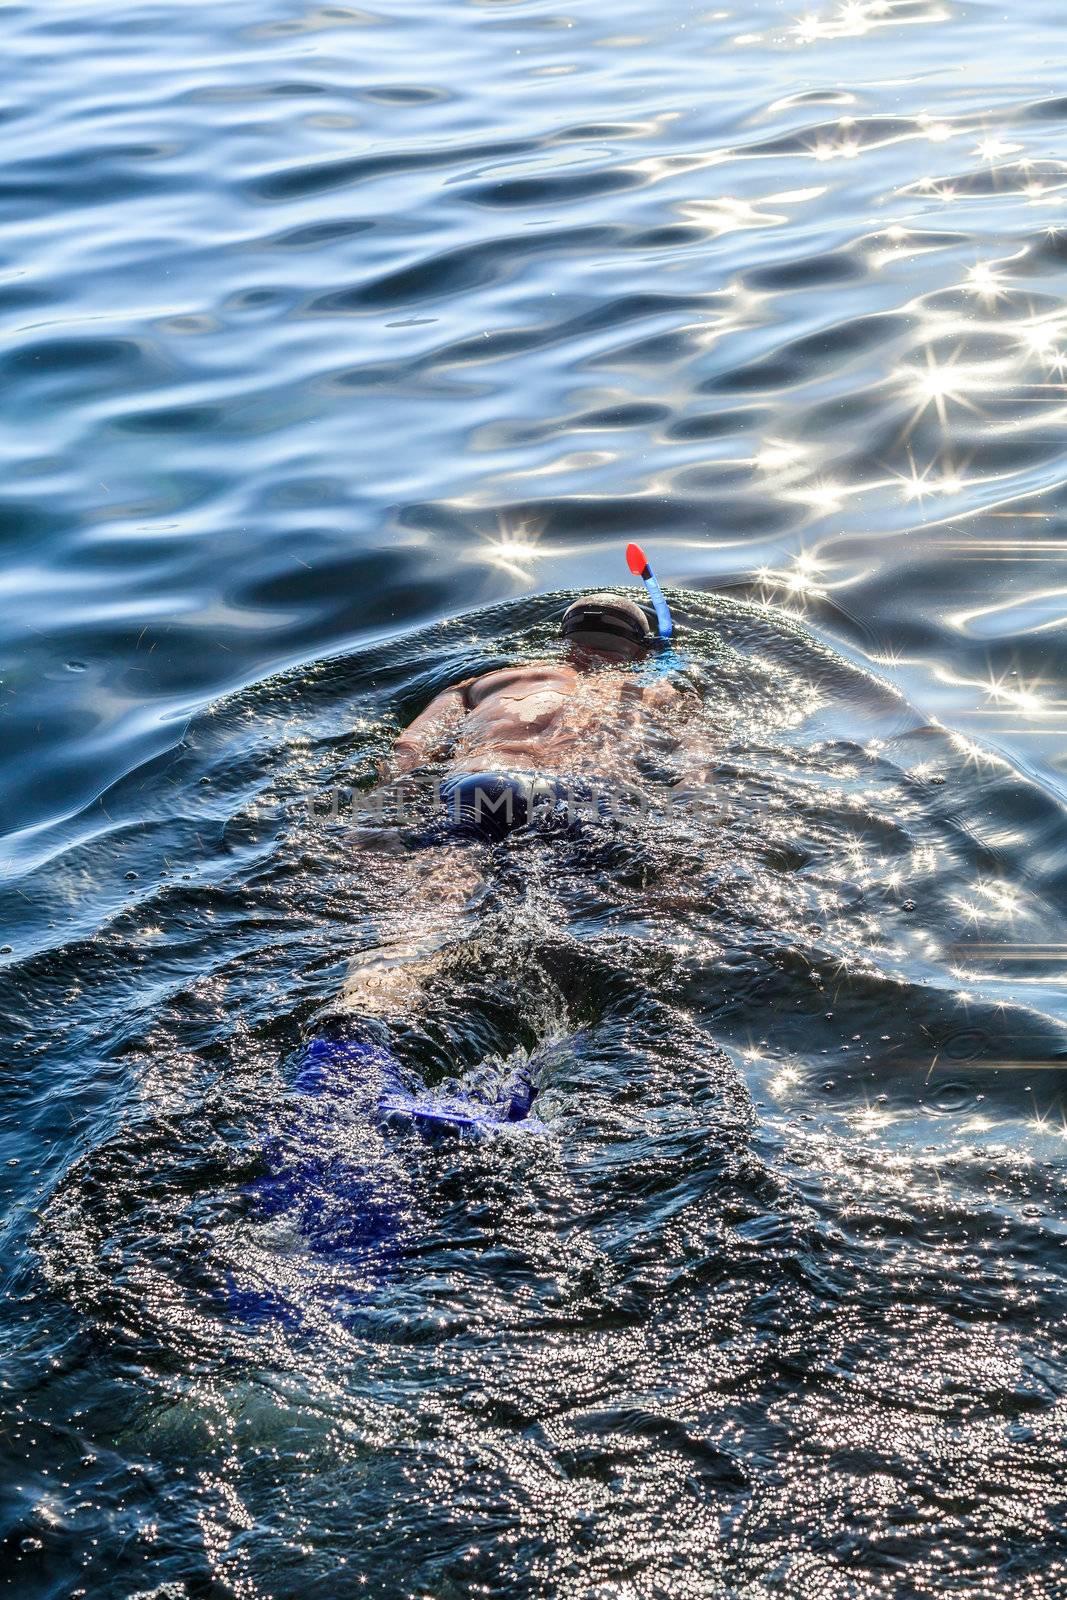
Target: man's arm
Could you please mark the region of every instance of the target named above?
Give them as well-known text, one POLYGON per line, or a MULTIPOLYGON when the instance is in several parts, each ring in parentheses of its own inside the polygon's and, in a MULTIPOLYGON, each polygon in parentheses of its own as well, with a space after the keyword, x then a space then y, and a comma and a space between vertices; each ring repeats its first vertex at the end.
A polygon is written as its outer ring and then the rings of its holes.
POLYGON ((724 823, 729 817, 719 791, 719 749, 715 731, 701 712, 703 708, 690 694, 681 693, 670 684, 661 681, 646 687, 647 704, 665 713, 668 743, 675 775, 672 790, 675 805, 684 805, 712 820, 724 823))
MULTIPOLYGON (((397 805, 397 783, 445 749, 468 710, 465 693, 466 683, 460 683, 437 695, 397 738, 389 756, 377 761, 377 782, 362 798, 360 809, 363 818, 375 817, 380 825, 387 811, 397 805)), ((360 825, 351 830, 352 842, 363 850, 375 853, 393 854, 402 852, 404 847, 395 829, 360 825)))
MULTIPOLYGON (((359 828, 353 831, 353 840, 361 848, 364 889, 374 908, 375 945, 352 961, 339 1005, 361 1014, 404 1015, 425 1001, 448 948, 464 934, 464 911, 480 883, 480 874, 468 851, 453 846, 411 857, 396 829, 359 828)), ((406 776, 442 752, 469 711, 465 695, 468 680, 437 695, 396 740, 390 759, 379 764, 381 785, 406 776)))
POLYGON ((467 712, 464 683, 452 687, 435 697, 396 740, 390 761, 386 763, 382 776, 403 776, 434 758, 452 738, 467 712))

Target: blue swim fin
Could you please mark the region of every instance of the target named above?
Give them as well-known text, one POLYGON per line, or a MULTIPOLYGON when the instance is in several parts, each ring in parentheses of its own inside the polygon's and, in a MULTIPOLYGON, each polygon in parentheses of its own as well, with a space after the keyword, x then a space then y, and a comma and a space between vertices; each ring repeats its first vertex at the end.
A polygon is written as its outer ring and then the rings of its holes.
POLYGON ((473 1081, 454 1080, 431 1091, 390 1093, 383 1096, 382 1109, 388 1121, 397 1124, 411 1123, 425 1131, 465 1130, 486 1132, 529 1119, 538 1086, 528 1064, 523 1063, 502 1078, 483 1069, 473 1076, 473 1081))

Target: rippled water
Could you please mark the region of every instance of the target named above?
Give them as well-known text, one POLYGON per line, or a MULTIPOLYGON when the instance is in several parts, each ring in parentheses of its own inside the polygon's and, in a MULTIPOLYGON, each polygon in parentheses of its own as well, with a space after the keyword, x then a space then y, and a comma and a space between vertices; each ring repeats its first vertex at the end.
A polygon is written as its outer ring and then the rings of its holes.
POLYGON ((17 1595, 738 1597, 1057 1596, 1064 1594, 1065 773, 1067 108, 1055 7, 860 0, 814 8, 419 0, 388 8, 83 4, 3 8, 0 373, 7 408, 0 527, 5 537, 3 840, 3 1578, 17 1595), (352 1192, 328 1254, 248 1200, 269 1140, 295 1135, 291 1064, 310 1020, 390 916, 402 928, 426 858, 399 858, 375 877, 316 798, 356 781, 435 688, 491 664, 550 652, 564 590, 623 581, 622 543, 645 540, 678 605, 693 729, 722 809, 485 851, 486 891, 405 1042, 426 1077, 522 1057, 537 1066, 541 1131, 431 1140, 378 1126, 355 1106, 329 1123, 322 1193, 352 1192), (242 1314, 248 1289, 275 1309, 242 1314))

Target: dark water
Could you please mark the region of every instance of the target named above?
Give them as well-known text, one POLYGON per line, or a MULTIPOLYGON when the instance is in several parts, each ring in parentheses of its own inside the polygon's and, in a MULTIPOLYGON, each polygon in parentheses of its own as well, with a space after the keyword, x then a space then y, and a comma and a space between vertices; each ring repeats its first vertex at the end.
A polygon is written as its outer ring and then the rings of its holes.
POLYGON ((0 650, 3 716, 3 1576, 24 1596, 445 1596, 694 1597, 1062 1596, 1067 1590, 1065 1517, 1065 689, 1067 126, 1059 9, 885 0, 800 8, 428 0, 373 8, 89 4, 4 7, 0 198, 5 588, 0 650), (500 847, 483 862, 489 885, 405 1041, 426 1077, 524 1059, 537 1065, 541 1130, 462 1140, 383 1130, 356 1105, 321 1129, 337 1181, 355 1194, 329 1256, 248 1202, 268 1141, 293 1128, 292 1059, 310 1019, 385 926, 417 922, 423 855, 372 874, 316 798, 356 781, 435 687, 491 664, 545 653, 565 589, 623 581, 622 543, 646 540, 676 598, 693 692, 691 738, 714 769, 719 811, 500 847), (273 1316, 237 1314, 245 1290, 269 1297, 273 1316))

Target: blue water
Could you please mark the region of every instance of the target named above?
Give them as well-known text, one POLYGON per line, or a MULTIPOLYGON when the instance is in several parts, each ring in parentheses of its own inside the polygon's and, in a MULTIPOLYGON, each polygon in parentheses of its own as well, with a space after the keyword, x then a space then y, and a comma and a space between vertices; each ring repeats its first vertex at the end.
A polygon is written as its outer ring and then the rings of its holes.
POLYGON ((1058 8, 886 0, 820 5, 411 0, 390 7, 68 3, 1 10, 0 367, 5 608, 0 621, 4 1282, 0 1571, 18 1596, 527 1596, 844 1600, 959 1594, 1053 1600, 1064 1593, 1065 1192, 1067 617, 1067 114, 1058 8), (270 1151, 301 1144, 291 1063, 354 955, 422 914, 425 856, 371 870, 318 800, 359 782, 432 690, 491 664, 550 653, 565 592, 626 582, 625 541, 644 542, 671 594, 694 689, 693 739, 714 768, 721 815, 489 852, 478 923, 462 927, 404 1044, 427 1082, 535 1063, 540 1131, 461 1140, 379 1128, 362 1101, 316 1128, 315 1202, 335 1249, 251 1203, 270 1151))

